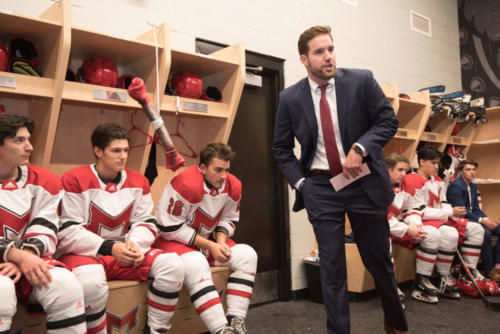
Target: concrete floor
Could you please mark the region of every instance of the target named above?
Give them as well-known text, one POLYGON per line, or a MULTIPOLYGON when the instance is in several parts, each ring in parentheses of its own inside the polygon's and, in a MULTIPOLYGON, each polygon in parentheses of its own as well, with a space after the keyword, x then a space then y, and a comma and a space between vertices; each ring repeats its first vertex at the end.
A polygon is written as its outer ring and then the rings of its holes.
MULTIPOLYGON (((415 334, 500 334, 500 312, 489 311, 483 304, 481 300, 465 297, 460 300, 441 299, 438 305, 433 305, 413 300, 409 295, 409 288, 405 288, 406 298, 406 307, 410 333, 415 334)), ((317 334, 326 333, 326 318, 322 304, 301 300, 302 301, 276 302, 250 308, 247 318, 247 326, 249 334, 293 334, 312 333, 317 334)), ((383 333, 383 315, 381 305, 377 296, 373 295, 367 297, 360 301, 350 303, 351 323, 351 334, 372 334, 383 333)), ((500 297, 488 297, 495 302, 500 302, 500 297)))

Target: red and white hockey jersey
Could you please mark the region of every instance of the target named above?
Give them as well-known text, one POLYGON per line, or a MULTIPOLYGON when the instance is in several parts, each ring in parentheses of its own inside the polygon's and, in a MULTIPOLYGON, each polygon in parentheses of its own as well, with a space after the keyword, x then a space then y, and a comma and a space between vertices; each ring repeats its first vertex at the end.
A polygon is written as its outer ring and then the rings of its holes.
POLYGON ((239 207, 241 196, 241 182, 234 176, 228 173, 226 180, 221 188, 216 189, 206 184, 198 166, 191 166, 173 178, 165 188, 157 207, 156 215, 158 219, 160 232, 163 238, 176 241, 191 246, 197 234, 207 238, 219 231, 226 233, 229 238, 234 234, 235 225, 239 220, 239 207))
POLYGON ((409 207, 410 201, 410 195, 401 189, 399 185, 393 187, 395 195, 393 202, 390 206, 388 210, 388 218, 390 229, 390 234, 398 238, 403 238, 407 232, 409 224, 422 224, 420 219, 420 215, 416 214, 408 215, 405 213, 411 208, 409 207))
POLYGON ((96 257, 99 249, 105 240, 123 241, 127 239, 136 243, 144 254, 148 250, 158 234, 156 226, 156 220, 152 215, 153 203, 150 192, 150 187, 146 178, 137 172, 127 169, 120 172, 118 183, 105 183, 99 178, 94 164, 75 168, 62 175, 62 182, 65 192, 62 200, 61 229, 59 233, 59 240, 58 253, 68 253, 96 257))
POLYGON ((0 239, 7 239, 15 242, 17 247, 26 244, 37 251, 39 256, 48 257, 54 254, 57 243, 57 233, 59 225, 58 208, 63 192, 60 179, 57 175, 43 168, 31 164, 19 166, 19 176, 15 181, 9 180, 0 183, 0 239))
POLYGON ((410 209, 405 215, 421 215, 423 221, 428 220, 432 220, 446 222, 452 217, 453 210, 451 205, 447 202, 446 195, 446 187, 444 181, 435 174, 428 179, 415 173, 412 173, 405 176, 402 183, 402 189, 410 195, 409 200, 409 205, 410 209))

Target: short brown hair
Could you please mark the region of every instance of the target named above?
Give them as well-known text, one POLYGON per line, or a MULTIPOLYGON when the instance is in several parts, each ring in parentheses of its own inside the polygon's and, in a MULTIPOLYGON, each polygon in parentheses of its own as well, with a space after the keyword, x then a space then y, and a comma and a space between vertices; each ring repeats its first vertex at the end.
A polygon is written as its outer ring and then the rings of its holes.
POLYGON ((204 147, 200 153, 200 165, 203 164, 207 166, 210 164, 213 158, 217 158, 226 161, 230 161, 234 158, 236 154, 229 145, 222 143, 210 143, 204 147))
POLYGON ((103 150, 110 144, 110 142, 116 139, 125 139, 130 142, 130 135, 126 129, 115 123, 105 123, 96 127, 93 132, 91 136, 91 142, 93 147, 97 147, 103 150))
POLYGON ((333 42, 333 39, 330 26, 324 26, 316 25, 318 26, 313 26, 308 29, 301 34, 298 41, 298 47, 299 55, 307 55, 309 48, 308 44, 310 40, 319 35, 326 34, 330 37, 333 42))
POLYGON ((397 163, 401 162, 405 163, 409 165, 410 163, 408 159, 404 156, 400 154, 396 153, 391 153, 386 157, 385 161, 388 168, 396 168, 394 167, 398 164, 397 163))
POLYGON ((35 126, 33 121, 26 117, 18 115, 6 114, 0 115, 0 146, 4 145, 5 138, 13 138, 16 136, 17 132, 20 128, 26 127, 29 133, 33 134, 35 126))
POLYGON ((478 169, 478 163, 476 161, 470 160, 463 160, 458 164, 457 168, 459 171, 463 171, 464 167, 468 164, 470 165, 474 165, 476 169, 477 167, 478 169))

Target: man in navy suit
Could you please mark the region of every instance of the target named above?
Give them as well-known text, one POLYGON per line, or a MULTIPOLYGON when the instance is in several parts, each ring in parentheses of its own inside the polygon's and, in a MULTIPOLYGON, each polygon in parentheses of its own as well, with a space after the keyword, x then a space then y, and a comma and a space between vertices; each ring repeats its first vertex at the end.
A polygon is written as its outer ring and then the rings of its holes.
POLYGON ((500 238, 498 238, 496 248, 496 265, 493 262, 491 243, 491 236, 492 234, 500 237, 500 227, 499 223, 487 217, 485 213, 481 210, 479 203, 479 199, 477 186, 473 183, 478 165, 477 162, 470 160, 464 160, 458 164, 459 177, 448 186, 447 195, 448 202, 454 206, 464 206, 466 210, 465 218, 475 222, 479 222, 483 226, 484 232, 484 237, 481 252, 481 256, 483 268, 487 271, 489 277, 496 281, 500 280, 500 238))
POLYGON ((319 246, 321 279, 326 312, 328 333, 350 333, 344 238, 345 215, 348 215, 363 263, 372 275, 381 298, 385 317, 385 328, 388 333, 407 332, 408 328, 405 314, 397 293, 397 288, 389 252, 389 226, 387 220, 387 210, 394 197, 389 174, 384 161, 383 147, 397 131, 398 123, 392 108, 370 71, 353 69, 337 69, 330 26, 314 26, 302 33, 298 42, 300 58, 308 73, 307 77, 281 92, 275 127, 273 151, 279 166, 290 185, 296 189, 296 199, 292 210, 299 211, 305 207, 319 246), (341 189, 335 190, 330 181, 334 176, 350 181, 359 178, 341 189), (298 160, 293 151, 295 138, 301 144, 301 156, 298 160), (360 177, 366 169, 366 164, 370 174, 360 177))

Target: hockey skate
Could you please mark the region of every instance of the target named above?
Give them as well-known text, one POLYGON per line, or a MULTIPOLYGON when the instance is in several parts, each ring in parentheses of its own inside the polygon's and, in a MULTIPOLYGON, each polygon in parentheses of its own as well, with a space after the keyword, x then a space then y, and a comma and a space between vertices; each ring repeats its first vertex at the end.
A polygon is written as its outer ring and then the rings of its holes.
POLYGON ((441 275, 440 279, 439 290, 439 294, 442 296, 453 299, 459 299, 461 298, 460 289, 455 283, 455 279, 449 274, 439 274, 441 275))
POLYGON ((216 333, 217 334, 234 334, 236 333, 233 328, 229 325, 228 325, 221 330, 216 333))
POLYGON ((412 298, 425 302, 433 304, 438 304, 438 295, 439 291, 430 281, 429 276, 422 275, 417 273, 414 284, 414 288, 411 294, 412 298))
POLYGON ((246 326, 244 318, 235 316, 228 316, 228 320, 229 326, 231 326, 233 330, 234 333, 239 334, 246 334, 247 332, 246 326))

